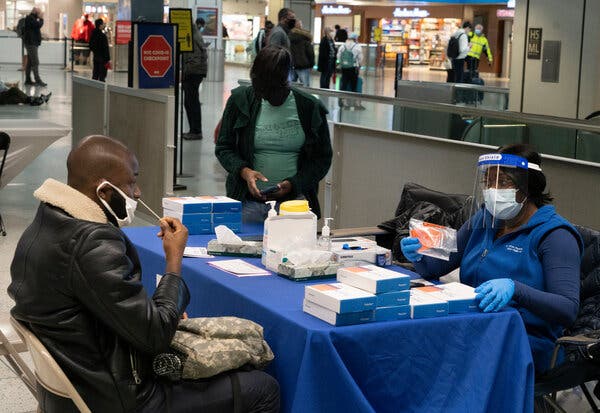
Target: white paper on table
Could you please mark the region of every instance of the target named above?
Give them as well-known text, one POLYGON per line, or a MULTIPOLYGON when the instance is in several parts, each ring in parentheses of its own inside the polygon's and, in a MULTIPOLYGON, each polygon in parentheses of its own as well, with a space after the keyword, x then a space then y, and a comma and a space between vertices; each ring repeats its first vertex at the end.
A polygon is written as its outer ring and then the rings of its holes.
POLYGON ((207 248, 203 247, 185 247, 183 255, 184 257, 205 258, 213 258, 215 257, 207 253, 207 248))
POLYGON ((233 260, 211 261, 207 263, 216 268, 240 277, 262 276, 271 275, 269 271, 246 262, 246 261, 239 259, 231 259, 233 260))

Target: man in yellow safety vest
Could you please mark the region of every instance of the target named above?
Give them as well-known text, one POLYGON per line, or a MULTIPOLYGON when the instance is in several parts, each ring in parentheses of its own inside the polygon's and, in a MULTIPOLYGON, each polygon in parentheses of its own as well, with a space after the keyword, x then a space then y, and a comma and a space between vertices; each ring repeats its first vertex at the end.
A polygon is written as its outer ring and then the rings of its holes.
POLYGON ((480 57, 484 51, 487 53, 488 61, 490 66, 492 65, 493 59, 489 43, 483 32, 483 27, 481 24, 477 24, 474 31, 469 34, 470 48, 466 60, 468 69, 472 77, 478 77, 478 70, 480 57))

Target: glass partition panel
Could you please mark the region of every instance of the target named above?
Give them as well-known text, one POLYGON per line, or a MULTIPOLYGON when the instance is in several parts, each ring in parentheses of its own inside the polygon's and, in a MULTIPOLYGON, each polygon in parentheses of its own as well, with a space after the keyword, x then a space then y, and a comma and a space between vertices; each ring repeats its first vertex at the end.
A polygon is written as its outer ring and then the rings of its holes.
MULTIPOLYGON (((298 87, 311 94, 321 101, 328 110, 328 119, 335 122, 380 130, 404 132, 431 137, 481 144, 496 147, 513 143, 528 143, 534 145, 540 153, 572 159, 600 163, 600 124, 592 121, 583 121, 510 112, 503 109, 487 109, 465 105, 445 104, 336 91, 327 89, 298 87)), ((503 92, 491 90, 483 92, 498 95, 503 97, 503 92)), ((249 84, 248 80, 240 83, 249 84)))

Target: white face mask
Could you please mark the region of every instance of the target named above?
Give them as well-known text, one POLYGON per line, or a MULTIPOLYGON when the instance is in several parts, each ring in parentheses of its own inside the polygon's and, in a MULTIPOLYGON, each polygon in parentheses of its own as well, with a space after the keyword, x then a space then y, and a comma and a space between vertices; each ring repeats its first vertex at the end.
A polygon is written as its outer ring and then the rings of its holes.
POLYGON ((482 190, 486 208, 490 214, 491 214, 496 218, 503 220, 509 220, 517 216, 523 206, 524 201, 520 203, 516 201, 516 197, 517 189, 511 188, 507 189, 488 189, 482 190))
POLYGON ((133 220, 135 211, 137 207, 137 201, 129 197, 121 190, 109 182, 108 181, 104 181, 97 187, 96 192, 100 200, 107 210, 113 215, 117 222, 119 227, 126 226, 131 224, 133 220), (101 198, 99 192, 102 186, 109 185, 116 191, 124 198, 125 202, 126 218, 119 218, 105 199, 101 198))

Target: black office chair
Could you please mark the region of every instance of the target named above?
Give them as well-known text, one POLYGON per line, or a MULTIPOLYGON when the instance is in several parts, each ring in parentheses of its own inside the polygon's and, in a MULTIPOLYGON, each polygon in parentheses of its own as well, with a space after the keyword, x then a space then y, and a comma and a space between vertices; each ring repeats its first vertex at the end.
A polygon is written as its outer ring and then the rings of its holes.
MULTIPOLYGON (((3 155, 0 164, 0 181, 2 178, 2 174, 7 155, 8 150, 10 145, 10 138, 8 134, 4 132, 0 132, 0 151, 3 151, 3 155)), ((2 236, 6 236, 6 232, 3 220, 0 213, 0 233, 2 236)))
MULTIPOLYGON (((580 386, 594 413, 600 412, 590 392, 586 386, 587 382, 600 380, 600 232, 582 227, 577 227, 584 241, 584 250, 581 269, 581 280, 580 311, 575 322, 566 333, 567 335, 557 340, 550 370, 536 378, 534 394, 538 397, 542 397, 550 408, 557 412, 565 413, 563 409, 556 403, 556 392, 580 386), (564 362, 556 367, 557 357, 560 349, 566 350, 567 355, 564 362)), ((593 391, 596 396, 600 398, 600 385, 596 385, 593 391)))

